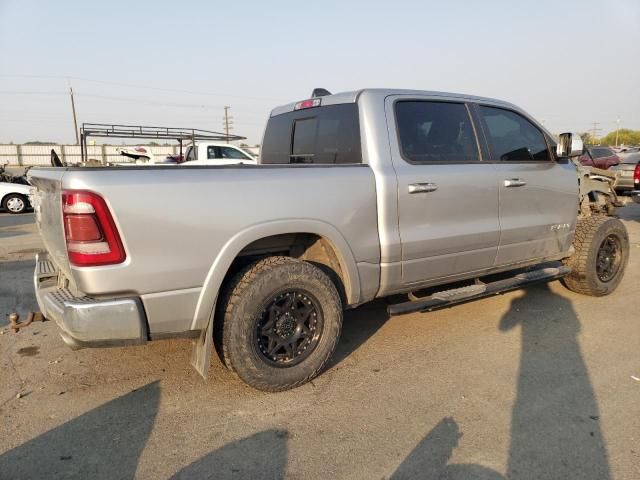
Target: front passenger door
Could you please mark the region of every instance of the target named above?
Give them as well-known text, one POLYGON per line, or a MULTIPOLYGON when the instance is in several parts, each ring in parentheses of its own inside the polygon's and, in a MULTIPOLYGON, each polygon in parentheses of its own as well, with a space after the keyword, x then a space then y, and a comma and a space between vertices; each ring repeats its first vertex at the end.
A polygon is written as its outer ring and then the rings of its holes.
POLYGON ((496 165, 499 180, 501 236, 495 266, 504 266, 557 256, 569 250, 578 212, 578 179, 574 165, 568 161, 559 162, 555 160, 546 137, 541 129, 519 112, 488 105, 479 105, 477 112, 489 144, 491 161, 496 165))

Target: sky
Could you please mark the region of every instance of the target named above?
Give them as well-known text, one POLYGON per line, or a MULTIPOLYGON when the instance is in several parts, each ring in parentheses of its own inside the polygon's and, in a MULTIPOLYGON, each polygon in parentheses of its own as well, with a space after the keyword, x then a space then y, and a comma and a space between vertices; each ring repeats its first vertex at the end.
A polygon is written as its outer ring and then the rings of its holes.
POLYGON ((316 86, 335 92, 371 87, 405 88, 466 93, 508 100, 525 109, 553 132, 590 130, 596 121, 603 135, 615 129, 619 118, 621 128, 640 129, 640 0, 527 0, 319 1, 150 1, 0 0, 0 143, 34 141, 75 142, 69 87, 74 89, 78 122, 184 127, 222 131, 223 107, 229 105, 235 134, 246 136, 250 144, 260 143, 270 110, 278 105, 307 98, 316 86))

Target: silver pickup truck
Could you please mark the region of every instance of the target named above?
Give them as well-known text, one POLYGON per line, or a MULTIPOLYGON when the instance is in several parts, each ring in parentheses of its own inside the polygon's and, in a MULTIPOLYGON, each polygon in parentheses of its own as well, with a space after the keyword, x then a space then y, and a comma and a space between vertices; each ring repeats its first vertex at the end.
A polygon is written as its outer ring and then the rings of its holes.
POLYGON ((614 207, 605 177, 581 172, 571 159, 583 153, 579 137, 564 133, 558 142, 538 123, 513 104, 488 98, 424 91, 370 89, 332 95, 323 90, 310 99, 273 109, 266 127, 259 166, 39 168, 30 171, 36 219, 46 250, 37 257, 34 284, 42 314, 58 323, 64 341, 74 348, 140 344, 163 338, 194 337, 193 365, 205 377, 214 345, 223 362, 250 386, 267 391, 285 390, 309 381, 325 367, 339 339, 344 310, 392 294, 408 294, 407 300, 388 306, 389 314, 426 311, 559 277, 570 290, 591 295, 607 295, 622 279, 629 252, 626 227, 612 215, 614 207))

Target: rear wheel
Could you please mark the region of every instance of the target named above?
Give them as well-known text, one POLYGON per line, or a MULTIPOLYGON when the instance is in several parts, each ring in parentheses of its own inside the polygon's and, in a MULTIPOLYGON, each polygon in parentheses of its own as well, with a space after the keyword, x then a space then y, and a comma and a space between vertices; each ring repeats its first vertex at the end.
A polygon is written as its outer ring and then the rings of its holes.
POLYGON ((16 214, 24 213, 27 210, 28 202, 25 197, 19 194, 8 194, 4 199, 2 203, 3 208, 7 210, 9 213, 16 214))
POLYGON ((221 346, 224 363, 251 387, 267 391, 281 391, 304 384, 316 376, 326 364, 337 345, 342 325, 342 307, 340 297, 334 284, 324 272, 310 263, 287 257, 270 257, 252 264, 235 277, 221 307, 223 317, 221 346))
POLYGON ((618 286, 624 275, 629 256, 629 243, 627 230, 624 225, 619 219, 600 215, 580 219, 576 228, 574 243, 575 252, 571 257, 565 260, 565 264, 571 268, 572 272, 563 279, 563 283, 568 289, 578 293, 594 296, 603 296, 612 293, 618 286))

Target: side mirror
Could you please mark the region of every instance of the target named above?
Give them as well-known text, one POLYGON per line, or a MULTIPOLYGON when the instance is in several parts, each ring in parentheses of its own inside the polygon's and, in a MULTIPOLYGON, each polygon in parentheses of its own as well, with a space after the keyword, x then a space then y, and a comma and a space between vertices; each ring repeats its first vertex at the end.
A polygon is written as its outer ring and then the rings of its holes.
POLYGON ((559 135, 559 140, 556 149, 557 158, 568 157, 576 157, 581 156, 584 152, 584 146, 581 137, 575 133, 567 132, 569 133, 563 133, 559 135))

